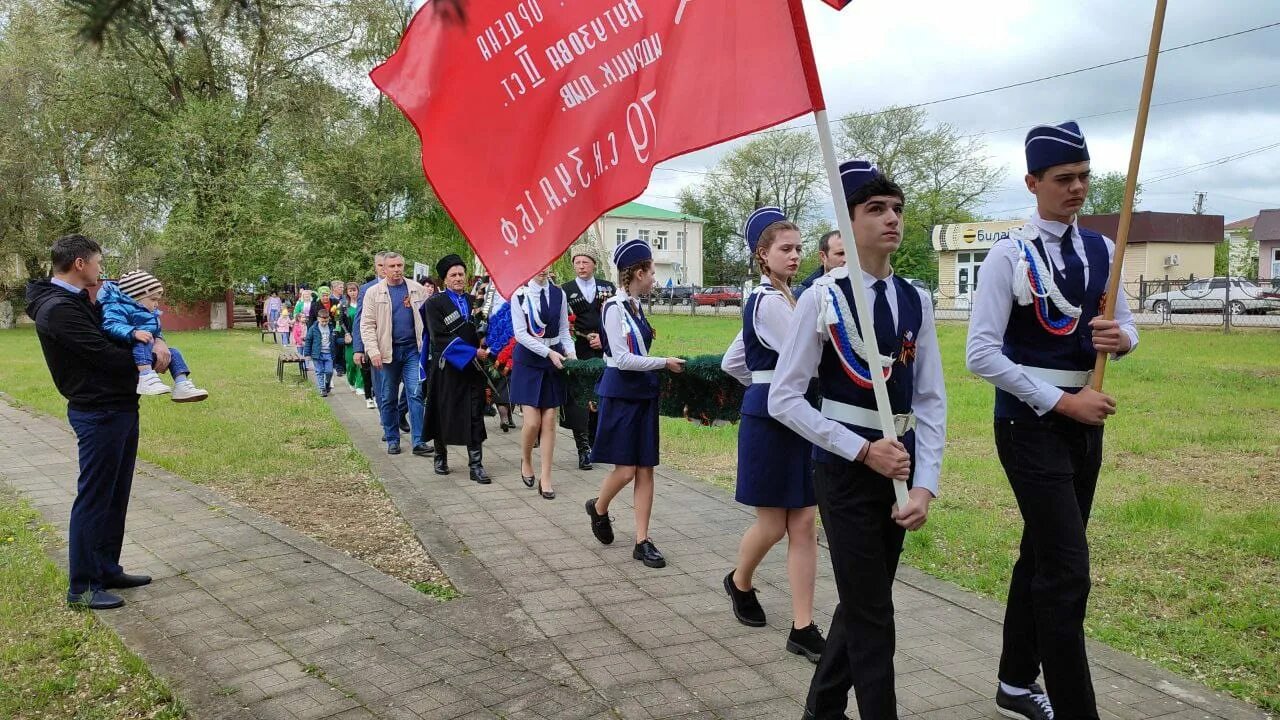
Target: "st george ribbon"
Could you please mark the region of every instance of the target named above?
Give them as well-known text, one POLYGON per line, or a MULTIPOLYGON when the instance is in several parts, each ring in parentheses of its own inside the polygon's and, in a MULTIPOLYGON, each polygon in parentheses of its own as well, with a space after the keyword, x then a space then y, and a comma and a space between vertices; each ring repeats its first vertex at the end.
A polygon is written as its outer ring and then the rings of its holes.
POLYGON ((798 0, 471 0, 463 21, 430 0, 416 13, 396 53, 371 73, 372 82, 395 103, 415 127, 421 140, 423 169, 436 194, 506 296, 555 259, 600 215, 642 194, 656 163, 821 109, 822 101, 798 0))

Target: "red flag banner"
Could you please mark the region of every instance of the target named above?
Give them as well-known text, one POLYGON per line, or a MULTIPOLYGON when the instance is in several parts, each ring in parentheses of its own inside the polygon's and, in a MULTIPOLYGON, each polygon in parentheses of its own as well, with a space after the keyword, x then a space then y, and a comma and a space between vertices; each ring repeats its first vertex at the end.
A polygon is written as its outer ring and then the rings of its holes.
POLYGON ((846 7, 851 4, 852 0, 822 0, 827 4, 838 10, 840 10, 846 7))
POLYGON ((407 116, 421 137, 423 170, 442 203, 481 258, 501 293, 508 296, 532 275, 552 262, 600 215, 644 192, 655 163, 787 120, 823 106, 799 0, 751 3, 750 12, 737 0, 474 0, 468 4, 465 25, 430 0, 416 13, 395 54, 371 73, 371 79, 407 116))

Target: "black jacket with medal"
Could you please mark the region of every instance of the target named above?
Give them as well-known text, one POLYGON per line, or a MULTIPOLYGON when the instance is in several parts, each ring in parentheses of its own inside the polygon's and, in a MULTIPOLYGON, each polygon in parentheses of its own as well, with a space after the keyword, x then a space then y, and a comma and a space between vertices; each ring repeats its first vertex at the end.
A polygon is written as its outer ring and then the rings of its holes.
MULTIPOLYGON (((481 347, 478 330, 471 320, 471 313, 462 314, 445 290, 430 297, 423 306, 430 336, 431 360, 433 364, 428 380, 425 438, 442 439, 447 445, 468 445, 485 440, 483 415, 485 379, 480 370, 472 363, 460 371, 444 360, 444 349, 456 338, 473 347, 481 347)), ((470 297, 465 300, 470 309, 470 297)))
POLYGON ((616 293, 616 287, 612 282, 596 279, 596 294, 593 301, 588 303, 575 279, 561 285, 561 289, 565 292, 570 314, 574 316, 573 331, 576 355, 579 360, 604 357, 603 349, 592 348, 587 337, 590 333, 598 334, 603 347, 605 340, 601 312, 604 301, 616 293))

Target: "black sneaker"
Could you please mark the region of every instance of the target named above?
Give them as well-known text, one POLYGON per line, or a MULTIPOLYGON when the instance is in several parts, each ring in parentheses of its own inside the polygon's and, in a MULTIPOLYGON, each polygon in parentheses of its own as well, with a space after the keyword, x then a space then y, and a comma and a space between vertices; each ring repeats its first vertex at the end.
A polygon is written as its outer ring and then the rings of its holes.
POLYGON ((656 569, 666 567, 666 562, 664 557, 650 539, 646 539, 635 545, 633 552, 633 558, 641 561, 648 567, 656 569))
POLYGON ((1029 686, 1027 694, 1013 695, 1006 693, 1002 687, 998 687, 996 698, 997 709, 1000 714, 1007 717, 1023 720, 1053 720, 1054 712, 1047 695, 1038 684, 1033 683, 1029 686))
POLYGON ((756 598, 757 591, 753 588, 748 591, 742 591, 737 588, 733 580, 734 571, 730 571, 724 578, 724 588, 731 601, 734 614, 740 623, 752 627, 764 627, 766 623, 766 614, 756 598))
POLYGON ((601 515, 597 513, 595 505, 597 498, 592 498, 585 503, 586 511, 591 519, 591 527, 594 535, 599 542, 605 545, 613 544, 614 538, 610 517, 607 514, 601 515))
POLYGON ((826 640, 815 623, 799 630, 793 626, 788 637, 786 648, 789 652, 806 657, 810 662, 818 663, 826 646, 826 640))
POLYGON ((413 446, 412 453, 413 455, 421 457, 429 457, 434 455, 434 449, 429 445, 425 443, 420 443, 413 446))
POLYGON ((401 453, 401 447, 399 442, 388 442, 387 447, 387 453, 390 455, 397 455, 401 453))

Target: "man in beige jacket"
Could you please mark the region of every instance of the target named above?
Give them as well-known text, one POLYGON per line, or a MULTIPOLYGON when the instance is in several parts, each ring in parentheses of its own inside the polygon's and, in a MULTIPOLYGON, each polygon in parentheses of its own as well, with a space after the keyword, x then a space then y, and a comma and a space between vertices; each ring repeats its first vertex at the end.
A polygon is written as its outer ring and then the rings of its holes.
POLYGON ((360 335, 368 360, 376 370, 378 406, 388 454, 400 454, 400 427, 396 411, 400 386, 403 382, 408 403, 410 430, 414 455, 429 456, 433 453, 423 438, 424 414, 420 373, 420 351, 424 329, 423 306, 428 296, 422 286, 404 276, 404 259, 399 253, 387 253, 384 259, 384 279, 367 291, 360 315, 360 335))

